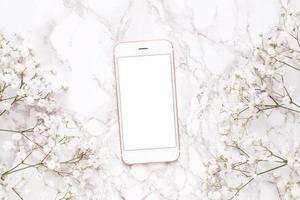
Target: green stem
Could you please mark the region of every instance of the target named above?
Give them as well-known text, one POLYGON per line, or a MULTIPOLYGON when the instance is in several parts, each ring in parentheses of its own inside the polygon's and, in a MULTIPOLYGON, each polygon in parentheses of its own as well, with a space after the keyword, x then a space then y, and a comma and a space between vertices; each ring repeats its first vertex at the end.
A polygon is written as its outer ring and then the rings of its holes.
POLYGON ((300 113, 300 110, 298 110, 287 107, 283 105, 277 104, 273 105, 260 105, 254 106, 259 110, 256 112, 259 112, 272 109, 276 108, 280 108, 288 110, 294 112, 300 113), (264 108, 260 108, 260 106, 265 106, 264 108))
POLYGON ((234 145, 227 145, 227 146, 235 148, 239 150, 240 152, 248 157, 249 157, 249 154, 246 152, 236 144, 234 145))
POLYGON ((264 174, 275 170, 283 167, 287 165, 287 162, 283 164, 273 168, 267 170, 256 174, 259 175, 257 176, 264 174))
POLYGON ((44 164, 41 162, 38 163, 33 165, 28 165, 28 166, 17 169, 10 171, 8 171, 2 174, 1 177, 5 177, 11 174, 21 171, 26 169, 36 167, 41 166, 44 164))
POLYGON ((45 157, 39 162, 35 164, 25 164, 26 159, 37 149, 35 148, 33 149, 32 149, 30 153, 18 164, 12 168, 5 172, 1 174, 0 173, 0 178, 3 180, 9 175, 14 173, 20 171, 30 168, 39 166, 43 166, 44 165, 44 161, 47 159, 51 152, 51 151, 45 155, 45 157), (17 168, 22 165, 26 165, 26 167, 17 168))
POLYGON ((19 198, 19 199, 23 200, 23 199, 19 192, 18 193, 14 187, 12 187, 12 189, 14 192, 19 198))
POLYGON ((26 135, 24 133, 28 132, 32 132, 34 128, 28 128, 30 129, 20 130, 4 129, 0 129, 0 132, 5 132, 18 133, 22 135, 22 136, 34 144, 40 147, 41 148, 43 148, 42 145, 39 144, 33 141, 26 135))
POLYGON ((230 200, 234 199, 239 193, 240 191, 254 180, 254 178, 252 178, 247 181, 247 182, 237 189, 236 193, 228 200, 230 200))
POLYGON ((85 153, 80 153, 79 155, 69 160, 60 162, 60 164, 74 164, 81 160, 82 160, 85 155, 85 153))
POLYGON ((7 110, 3 110, 0 114, 1 117, 6 111, 7 110))
POLYGON ((29 128, 29 129, 22 130, 18 130, 6 129, 0 129, 0 132, 8 132, 19 133, 32 132, 33 130, 33 128, 29 128))
POLYGON ((300 69, 290 64, 283 61, 276 59, 278 58, 272 57, 270 58, 273 58, 278 62, 287 66, 295 70, 300 71, 300 69))
POLYGON ((18 96, 11 96, 13 97, 9 97, 2 99, 0 99, 0 102, 12 99, 16 98, 18 96))

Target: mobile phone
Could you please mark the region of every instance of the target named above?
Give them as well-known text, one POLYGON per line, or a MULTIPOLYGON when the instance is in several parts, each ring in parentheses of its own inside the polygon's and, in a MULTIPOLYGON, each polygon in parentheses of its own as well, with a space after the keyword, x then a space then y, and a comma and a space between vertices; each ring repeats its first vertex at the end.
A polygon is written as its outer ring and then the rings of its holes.
POLYGON ((124 163, 129 164, 159 162, 169 162, 177 160, 180 154, 178 120, 177 111, 176 84, 173 51, 173 47, 171 42, 167 40, 156 40, 154 41, 122 42, 116 45, 114 49, 115 76, 116 84, 116 91, 120 141, 121 152, 121 156, 124 163))

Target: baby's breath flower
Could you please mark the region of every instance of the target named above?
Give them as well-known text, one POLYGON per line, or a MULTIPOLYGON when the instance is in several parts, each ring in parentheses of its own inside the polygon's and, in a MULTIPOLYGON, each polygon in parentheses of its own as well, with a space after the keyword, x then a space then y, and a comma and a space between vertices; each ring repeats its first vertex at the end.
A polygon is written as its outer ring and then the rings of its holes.
POLYGON ((219 140, 226 148, 215 141, 210 150, 214 158, 205 162, 204 189, 209 199, 235 199, 246 186, 255 181, 261 181, 258 177, 262 176, 275 184, 278 189, 279 195, 284 199, 299 199, 300 189, 299 181, 300 167, 299 137, 292 137, 298 135, 300 106, 299 98, 296 87, 290 84, 294 79, 289 80, 291 73, 295 76, 300 76, 299 60, 300 54, 298 50, 300 42, 298 32, 300 26, 299 13, 292 12, 284 14, 282 23, 268 34, 260 34, 262 45, 252 50, 253 56, 248 57, 236 66, 225 81, 224 92, 225 96, 221 111, 223 116, 220 121, 219 140), (231 188, 223 192, 222 188, 231 188))
POLYGON ((15 149, 15 147, 11 141, 5 141, 2 147, 4 151, 6 151, 7 152, 15 149))
MULTIPOLYGON (((57 97, 66 91, 67 86, 61 82, 58 77, 59 73, 54 67, 44 66, 40 65, 33 53, 20 42, 17 37, 13 37, 9 40, 0 33, 0 117, 1 121, 0 128, 1 132, 7 132, 8 135, 2 143, 2 149, 7 154, 14 155, 9 162, 1 160, 6 156, 0 157, 0 199, 8 199, 6 188, 8 184, 10 190, 15 185, 19 184, 17 175, 29 168, 34 168, 39 169, 34 172, 44 182, 46 186, 55 187, 53 180, 46 179, 47 174, 55 175, 65 182, 66 187, 59 188, 60 191, 70 190, 65 197, 74 199, 79 190, 85 191, 88 186, 85 181, 91 173, 99 167, 100 160, 97 154, 97 143, 96 138, 90 136, 84 132, 82 127, 69 115, 57 110, 61 107, 57 101, 57 97), (16 178, 11 179, 7 178, 14 173, 16 178), (10 163, 9 166, 2 167, 3 163, 10 163)), ((88 199, 86 194, 80 194, 80 199, 88 199)), ((17 187, 18 190, 25 194, 25 189, 17 187)), ((64 198, 63 195, 58 198, 64 198)), ((26 172, 30 173, 30 169, 26 172)))

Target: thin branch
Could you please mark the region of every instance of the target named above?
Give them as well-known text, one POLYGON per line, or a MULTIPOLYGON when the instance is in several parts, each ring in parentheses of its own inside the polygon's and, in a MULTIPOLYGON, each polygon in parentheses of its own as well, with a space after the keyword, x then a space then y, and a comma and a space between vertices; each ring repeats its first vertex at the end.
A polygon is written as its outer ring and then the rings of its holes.
POLYGON ((34 128, 29 128, 24 130, 20 130, 4 129, 0 129, 0 132, 5 132, 18 133, 20 134, 25 138, 34 144, 40 147, 41 148, 43 148, 43 146, 35 142, 26 135, 25 133, 30 132, 32 132, 34 128))
POLYGON ((296 107, 300 108, 300 105, 294 102, 293 99, 285 86, 284 85, 284 89, 290 100, 290 103, 296 106, 296 107))
POLYGON ((8 100, 13 99, 17 97, 17 95, 15 96, 9 97, 1 99, 0 98, 0 102, 8 100))
POLYGON ((239 150, 240 152, 248 157, 249 157, 249 154, 246 152, 236 144, 234 145, 227 145, 227 146, 235 148, 239 150))
POLYGON ((247 182, 237 189, 236 193, 228 200, 230 200, 234 199, 239 193, 240 191, 254 180, 254 178, 252 178, 247 181, 247 182))
POLYGON ((23 200, 23 199, 19 192, 18 193, 14 187, 13 187, 11 188, 14 192, 19 198, 19 199, 23 200))
POLYGON ((283 167, 287 165, 287 163, 285 163, 283 164, 278 166, 267 170, 256 174, 259 175, 257 176, 264 174, 275 170, 283 167))
POLYGON ((287 66, 298 71, 300 71, 300 69, 284 61, 278 59, 274 57, 271 58, 273 58, 278 62, 287 66))

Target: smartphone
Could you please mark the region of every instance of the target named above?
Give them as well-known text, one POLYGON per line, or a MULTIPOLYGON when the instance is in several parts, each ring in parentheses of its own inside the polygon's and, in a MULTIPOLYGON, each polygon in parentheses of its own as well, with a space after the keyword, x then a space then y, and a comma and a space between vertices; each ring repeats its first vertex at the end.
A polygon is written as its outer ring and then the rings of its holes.
POLYGON ((122 42, 116 45, 114 49, 115 76, 116 84, 116 92, 118 111, 119 132, 120 138, 121 156, 124 163, 128 164, 161 162, 169 162, 177 160, 180 154, 176 91, 176 83, 174 63, 173 48, 172 44, 167 40, 156 40, 154 41, 122 42))

